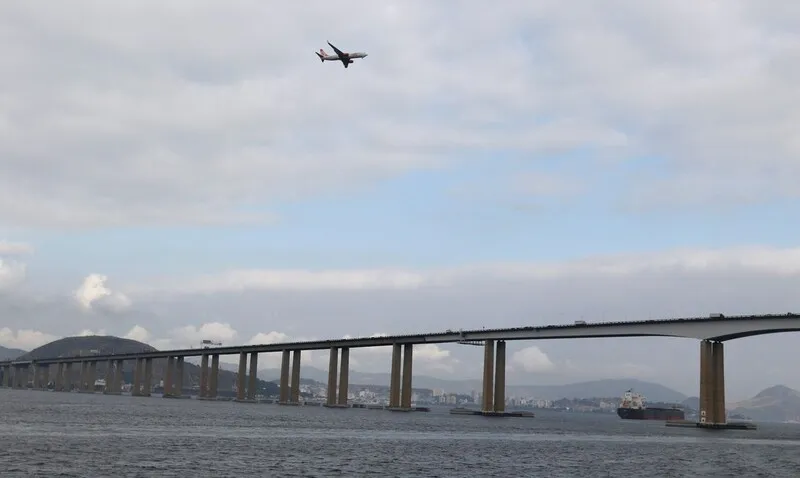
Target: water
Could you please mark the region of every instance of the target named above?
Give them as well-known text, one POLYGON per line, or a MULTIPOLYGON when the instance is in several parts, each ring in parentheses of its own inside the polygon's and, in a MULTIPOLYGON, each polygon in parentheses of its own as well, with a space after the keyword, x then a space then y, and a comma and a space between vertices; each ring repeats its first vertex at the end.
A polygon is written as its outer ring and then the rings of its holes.
POLYGON ((366 476, 397 477, 631 477, 796 477, 800 468, 800 425, 760 424, 757 431, 714 431, 665 427, 662 422, 624 421, 613 416, 539 412, 536 418, 493 418, 449 415, 446 408, 428 413, 394 413, 378 410, 313 407, 285 407, 269 404, 247 404, 1 389, 0 400, 0 477, 175 477, 196 476, 355 477, 366 476))

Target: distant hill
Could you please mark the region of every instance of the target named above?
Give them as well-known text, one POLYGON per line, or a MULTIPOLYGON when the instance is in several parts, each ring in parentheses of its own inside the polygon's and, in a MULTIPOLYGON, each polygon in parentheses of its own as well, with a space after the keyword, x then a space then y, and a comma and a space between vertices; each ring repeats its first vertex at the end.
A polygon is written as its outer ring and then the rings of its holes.
POLYGON ((730 404, 728 408, 730 413, 747 416, 757 421, 770 421, 774 422, 795 421, 800 420, 800 392, 783 385, 778 385, 768 388, 760 392, 752 399, 730 404))
MULTIPOLYGON (((134 353, 158 350, 145 343, 113 336, 83 336, 64 338, 48 343, 21 356, 22 360, 42 358, 49 358, 66 356, 119 353, 134 353)), ((189 388, 199 383, 200 366, 185 361, 184 365, 183 388, 189 388)), ((218 391, 231 391, 236 379, 236 374, 221 367, 218 376, 218 391)), ((153 384, 157 383, 164 378, 167 359, 155 359, 153 363, 153 384)), ((278 395, 278 385, 259 380, 259 390, 266 395, 278 395)), ((134 366, 132 360, 125 363, 124 377, 126 382, 131 383, 133 376, 134 366)), ((106 363, 102 361, 97 364, 98 379, 105 376, 106 363)))
POLYGON ((700 401, 698 396, 693 396, 686 399, 681 404, 688 408, 696 411, 699 410, 699 405, 700 401))
MULTIPOLYGON (((607 379, 563 385, 507 385, 507 396, 527 396, 553 400, 565 398, 618 397, 631 388, 644 395, 649 402, 660 402, 679 403, 687 398, 684 394, 658 384, 634 379, 607 379)), ((442 389, 447 392, 468 394, 475 390, 481 391, 482 387, 480 380, 449 380, 421 375, 413 375, 413 385, 414 389, 442 389)), ((363 373, 351 369, 349 379, 351 385, 389 386, 390 373, 363 373)), ((327 384, 328 372, 305 364, 301 369, 301 378, 310 379, 327 384)), ((266 380, 278 380, 280 376, 280 369, 263 369, 259 371, 259 378, 266 380)))
POLYGON ((12 360, 26 353, 26 351, 19 349, 7 348, 0 345, 0 360, 12 360))

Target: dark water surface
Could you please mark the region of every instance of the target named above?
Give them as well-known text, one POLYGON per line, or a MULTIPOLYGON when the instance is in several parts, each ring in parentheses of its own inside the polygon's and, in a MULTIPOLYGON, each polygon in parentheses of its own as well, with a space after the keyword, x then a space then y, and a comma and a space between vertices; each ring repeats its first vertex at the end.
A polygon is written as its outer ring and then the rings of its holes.
POLYGON ((260 476, 293 477, 377 476, 386 477, 706 477, 800 477, 800 425, 760 424, 757 431, 714 431, 668 428, 661 422, 623 421, 612 415, 590 415, 540 412, 535 419, 450 416, 446 408, 428 413, 393 413, 381 410, 284 407, 276 405, 95 395, 0 389, 0 477, 197 477, 260 476))

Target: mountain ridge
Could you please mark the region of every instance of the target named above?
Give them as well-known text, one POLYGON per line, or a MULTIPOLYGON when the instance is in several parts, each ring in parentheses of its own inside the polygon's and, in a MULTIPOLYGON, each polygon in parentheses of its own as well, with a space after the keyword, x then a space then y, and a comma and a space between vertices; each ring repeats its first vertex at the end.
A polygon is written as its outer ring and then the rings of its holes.
POLYGON ((775 385, 762 390, 750 399, 732 403, 727 407, 730 414, 734 414, 746 416, 758 421, 783 422, 795 422, 800 421, 800 392, 784 385, 775 385))
POLYGON ((0 345, 0 360, 13 360, 27 353, 27 351, 21 349, 9 348, 0 345))

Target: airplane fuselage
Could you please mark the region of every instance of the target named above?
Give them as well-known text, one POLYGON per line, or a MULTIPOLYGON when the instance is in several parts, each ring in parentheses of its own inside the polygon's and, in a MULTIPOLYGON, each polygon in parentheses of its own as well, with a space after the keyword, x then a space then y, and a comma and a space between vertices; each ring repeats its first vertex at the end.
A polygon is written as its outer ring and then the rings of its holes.
MULTIPOLYGON (((364 58, 369 55, 363 52, 357 52, 345 54, 344 59, 351 59, 364 58)), ((321 57, 323 61, 339 61, 342 59, 338 55, 334 54, 331 54, 322 56, 321 57)))

